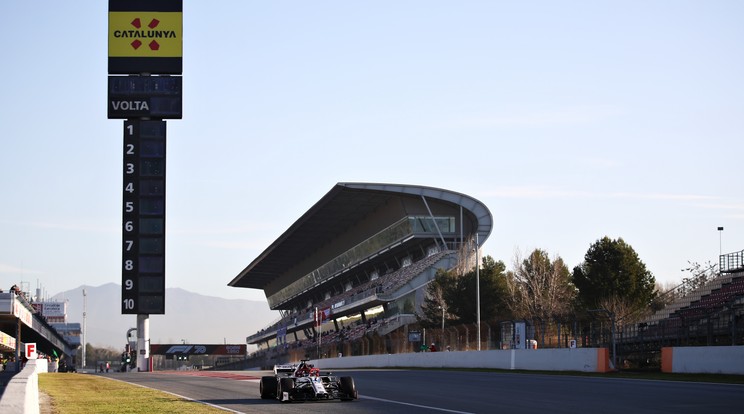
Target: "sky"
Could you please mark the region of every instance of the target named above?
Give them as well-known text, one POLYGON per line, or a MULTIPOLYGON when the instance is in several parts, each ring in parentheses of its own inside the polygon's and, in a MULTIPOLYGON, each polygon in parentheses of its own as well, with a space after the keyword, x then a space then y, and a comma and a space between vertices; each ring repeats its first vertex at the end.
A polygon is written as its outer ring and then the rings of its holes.
MULTIPOLYGON (((744 2, 736 0, 510 1, 183 1, 183 120, 168 120, 166 285, 219 297, 266 300, 262 291, 226 285, 338 182, 375 182, 431 186, 468 194, 486 204, 494 217, 494 228, 482 251, 512 268, 515 254, 540 248, 572 267, 580 264, 590 245, 605 236, 626 240, 662 285, 680 283, 690 262, 716 263, 719 253, 744 251, 744 2)), ((0 1, 0 80, 0 289, 24 281, 32 290, 39 286, 48 296, 83 285, 121 283, 122 150, 123 120, 107 120, 107 1, 0 1)))

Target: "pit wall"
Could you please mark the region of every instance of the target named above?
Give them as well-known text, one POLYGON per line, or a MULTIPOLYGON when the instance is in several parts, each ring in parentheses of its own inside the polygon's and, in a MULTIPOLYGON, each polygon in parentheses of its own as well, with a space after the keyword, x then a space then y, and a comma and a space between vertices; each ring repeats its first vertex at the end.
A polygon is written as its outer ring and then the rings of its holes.
POLYGON ((744 375, 744 346, 706 346, 704 347, 668 347, 662 348, 662 372, 673 373, 700 373, 731 374, 744 375))
POLYGON ((513 370, 537 370, 560 371, 607 372, 611 370, 608 350, 604 348, 563 348, 561 349, 526 350, 502 350, 410 353, 329 358, 310 362, 322 370, 331 369, 411 367, 430 368, 483 368, 513 370))
POLYGON ((38 373, 44 373, 48 371, 48 362, 45 358, 44 359, 28 360, 25 366, 20 372, 13 376, 7 385, 0 401, 0 413, 11 413, 38 414, 40 411, 39 400, 38 373))

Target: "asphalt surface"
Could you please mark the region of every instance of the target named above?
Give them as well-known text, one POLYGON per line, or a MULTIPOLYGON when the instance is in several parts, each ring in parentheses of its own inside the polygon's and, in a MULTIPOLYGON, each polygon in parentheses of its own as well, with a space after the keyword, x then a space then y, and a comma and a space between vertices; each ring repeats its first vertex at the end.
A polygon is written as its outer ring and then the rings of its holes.
POLYGON ((360 396, 358 401, 346 402, 336 401, 289 403, 260 399, 258 379, 270 373, 255 371, 210 372, 125 373, 108 374, 109 377, 169 392, 240 413, 365 413, 408 414, 446 412, 453 413, 492 413, 505 411, 519 413, 566 413, 591 412, 614 413, 722 413, 739 412, 744 406, 744 385, 675 382, 629 379, 508 373, 468 372, 450 371, 363 370, 359 371, 337 371, 338 375, 353 376, 360 396))
POLYGON ((7 384, 12 378, 15 373, 15 372, 0 370, 0 396, 1 398, 3 394, 7 384))

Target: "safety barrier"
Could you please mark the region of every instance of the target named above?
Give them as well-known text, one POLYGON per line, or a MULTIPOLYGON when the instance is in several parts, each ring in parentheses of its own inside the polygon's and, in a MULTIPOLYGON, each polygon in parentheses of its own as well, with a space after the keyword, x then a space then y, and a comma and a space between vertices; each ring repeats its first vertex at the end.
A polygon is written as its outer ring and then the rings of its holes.
POLYGON ((329 358, 310 361, 322 370, 331 369, 411 367, 432 368, 483 368, 513 370, 539 370, 560 371, 607 372, 611 370, 609 359, 609 353, 607 348, 563 348, 559 349, 466 351, 442 352, 426 352, 329 358))
POLYGON ((666 347, 662 348, 662 372, 673 373, 700 373, 731 374, 744 375, 744 346, 704 346, 702 347, 666 347))
POLYGON ((14 376, 7 385, 0 401, 0 413, 11 413, 38 414, 40 411, 39 401, 38 374, 48 370, 48 361, 44 359, 29 360, 21 371, 14 376))

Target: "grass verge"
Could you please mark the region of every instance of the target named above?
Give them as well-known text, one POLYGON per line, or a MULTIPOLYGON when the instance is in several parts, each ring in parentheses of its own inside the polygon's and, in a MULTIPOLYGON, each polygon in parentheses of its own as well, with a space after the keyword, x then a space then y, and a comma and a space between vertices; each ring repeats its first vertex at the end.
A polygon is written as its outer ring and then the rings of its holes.
POLYGON ((163 392, 97 376, 91 375, 63 373, 43 373, 38 376, 39 390, 51 397, 51 412, 55 414, 78 414, 93 413, 97 414, 112 413, 170 413, 209 414, 226 412, 216 408, 199 403, 183 399, 163 392))

